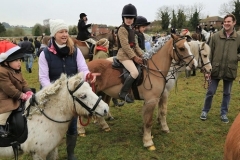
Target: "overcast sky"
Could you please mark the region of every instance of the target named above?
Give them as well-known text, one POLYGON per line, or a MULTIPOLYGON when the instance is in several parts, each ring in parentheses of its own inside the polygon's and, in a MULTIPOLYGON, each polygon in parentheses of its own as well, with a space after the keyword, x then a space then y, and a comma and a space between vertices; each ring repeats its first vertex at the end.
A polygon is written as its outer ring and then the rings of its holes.
POLYGON ((57 19, 63 19, 67 24, 72 25, 77 25, 79 18, 79 14, 82 12, 86 13, 88 18, 88 23, 103 24, 112 25, 117 26, 121 24, 121 14, 123 6, 127 4, 132 3, 137 9, 138 15, 142 15, 148 19, 148 21, 152 21, 156 19, 156 14, 158 10, 161 6, 175 6, 179 5, 190 6, 201 3, 204 4, 204 8, 202 11, 205 15, 214 16, 219 16, 219 9, 220 5, 229 1, 229 0, 167 0, 1 0, 0 15, 0 22, 6 22, 12 25, 24 25, 29 27, 33 26, 37 23, 43 24, 43 20, 48 18, 57 19))

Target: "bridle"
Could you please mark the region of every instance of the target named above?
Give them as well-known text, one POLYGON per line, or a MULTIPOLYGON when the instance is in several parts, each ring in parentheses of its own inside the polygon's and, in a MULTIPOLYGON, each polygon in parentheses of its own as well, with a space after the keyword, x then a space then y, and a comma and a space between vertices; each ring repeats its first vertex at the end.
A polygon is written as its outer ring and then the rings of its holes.
POLYGON ((188 66, 191 68, 192 67, 188 65, 194 60, 194 55, 189 55, 182 58, 182 56, 181 56, 176 48, 177 48, 176 45, 176 43, 182 40, 185 40, 185 38, 181 38, 175 41, 173 39, 173 50, 175 51, 175 55, 177 55, 178 59, 178 61, 176 59, 174 55, 173 59, 177 62, 179 63, 178 64, 182 63, 181 62, 185 63, 184 59, 189 58, 187 57, 192 57, 192 59, 185 65, 188 66))
POLYGON ((199 61, 200 62, 202 66, 196 67, 199 68, 202 72, 206 73, 206 71, 203 67, 211 63, 210 62, 210 61, 206 63, 203 62, 203 59, 201 53, 202 50, 203 52, 204 48, 202 48, 201 49, 200 44, 198 44, 198 52, 199 56, 197 60, 197 61, 199 65, 199 61))
POLYGON ((203 62, 203 57, 202 59, 201 51, 205 50, 203 49, 205 48, 201 48, 199 43, 198 46, 198 52, 199 56, 197 60, 197 61, 199 65, 199 61, 200 62, 202 66, 196 67, 200 69, 203 74, 204 78, 204 83, 203 87, 206 89, 208 88, 211 82, 211 73, 206 72, 206 69, 203 67, 211 63, 210 61, 206 63, 203 62), (204 75, 207 74, 208 74, 208 78, 204 75))
MULTIPOLYGON (((76 106, 75 105, 75 101, 76 101, 84 108, 89 112, 89 116, 93 115, 97 115, 95 114, 102 116, 94 110, 96 109, 96 108, 100 102, 102 97, 100 95, 99 97, 92 109, 89 107, 76 97, 73 94, 83 85, 84 81, 83 81, 72 91, 70 90, 68 86, 68 81, 67 84, 67 88, 70 94, 73 99, 74 109, 77 114, 76 106)), ((70 122, 72 119, 67 120, 63 121, 55 120, 48 116, 44 111, 44 109, 40 108, 38 105, 38 103, 35 96, 34 94, 30 100, 29 106, 27 108, 27 112, 26 117, 30 116, 29 115, 31 105, 32 106, 38 107, 37 108, 45 117, 54 122, 59 123, 63 123, 70 122)))

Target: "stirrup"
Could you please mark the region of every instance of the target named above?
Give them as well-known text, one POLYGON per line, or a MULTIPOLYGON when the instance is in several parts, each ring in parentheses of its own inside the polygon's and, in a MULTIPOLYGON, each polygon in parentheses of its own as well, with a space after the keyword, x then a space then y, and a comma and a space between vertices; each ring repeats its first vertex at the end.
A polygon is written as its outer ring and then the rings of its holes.
POLYGON ((120 95, 120 94, 119 92, 119 96, 121 100, 123 100, 128 103, 133 103, 135 101, 129 97, 128 98, 129 93, 127 93, 124 97, 123 99, 120 95), (129 99, 128 101, 126 100, 129 99))

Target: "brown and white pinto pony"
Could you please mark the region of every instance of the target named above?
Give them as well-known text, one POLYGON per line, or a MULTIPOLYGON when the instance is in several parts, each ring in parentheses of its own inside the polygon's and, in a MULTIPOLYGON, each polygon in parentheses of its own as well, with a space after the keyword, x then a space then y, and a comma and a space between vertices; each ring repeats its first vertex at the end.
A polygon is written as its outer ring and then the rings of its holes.
POLYGON ((232 124, 227 135, 224 148, 224 160, 239 160, 240 158, 240 113, 239 113, 232 124))
MULTIPOLYGON (((197 67, 197 62, 191 52, 189 44, 186 41, 186 39, 177 35, 171 35, 170 40, 167 41, 162 48, 161 48, 147 60, 146 60, 144 65, 142 67, 145 81, 138 87, 140 98, 145 101, 142 108, 143 126, 143 145, 150 150, 154 150, 156 149, 152 139, 152 135, 151 130, 153 123, 153 113, 155 108, 158 103, 166 85, 166 81, 167 75, 173 59, 183 65, 187 64, 186 69, 190 71, 191 67, 197 67)), ((96 90, 101 91, 110 96, 115 98, 119 98, 118 94, 122 87, 121 78, 119 78, 121 73, 119 70, 112 69, 112 62, 109 60, 98 59, 100 60, 95 60, 88 63, 89 71, 96 73, 101 73, 101 76, 97 78, 96 83, 96 90)))

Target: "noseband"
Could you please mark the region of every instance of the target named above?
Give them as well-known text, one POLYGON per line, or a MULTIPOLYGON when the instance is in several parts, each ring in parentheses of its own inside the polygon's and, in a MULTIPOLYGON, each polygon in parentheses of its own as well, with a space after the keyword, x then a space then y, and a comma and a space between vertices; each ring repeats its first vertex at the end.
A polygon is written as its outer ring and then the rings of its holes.
MULTIPOLYGON (((96 114, 101 115, 96 112, 95 111, 96 108, 101 100, 102 97, 100 95, 94 106, 92 107, 94 108, 91 108, 89 107, 76 97, 72 95, 75 93, 73 92, 75 92, 83 85, 84 81, 82 81, 75 89, 74 91, 70 91, 68 87, 68 81, 67 83, 67 87, 69 92, 73 99, 73 102, 76 101, 84 108, 89 112, 89 116, 95 115, 96 114)), ((74 107, 76 112, 76 107, 74 102, 74 107)))

